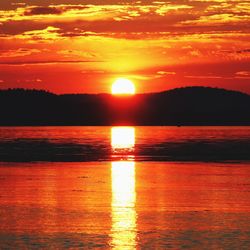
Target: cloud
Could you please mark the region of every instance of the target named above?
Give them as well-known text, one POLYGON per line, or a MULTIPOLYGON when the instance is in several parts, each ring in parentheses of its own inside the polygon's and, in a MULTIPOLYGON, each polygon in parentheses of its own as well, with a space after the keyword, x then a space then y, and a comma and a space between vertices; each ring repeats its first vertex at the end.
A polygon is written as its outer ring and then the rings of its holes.
POLYGON ((195 20, 191 20, 183 21, 179 24, 188 25, 193 25, 210 26, 214 26, 220 24, 220 25, 227 24, 230 26, 231 26, 232 22, 238 23, 242 23, 249 22, 249 16, 247 15, 238 15, 231 13, 217 13, 211 15, 201 16, 195 20))
POLYGON ((31 79, 17 80, 18 83, 24 83, 22 82, 31 83, 39 83, 43 82, 41 79, 37 78, 35 79, 31 79))
POLYGON ((48 26, 47 28, 39 30, 34 30, 25 32, 19 35, 16 35, 15 38, 24 39, 41 40, 50 40, 54 41, 55 39, 59 39, 60 37, 59 33, 60 29, 52 26, 48 26))
POLYGON ((241 76, 250 76, 250 71, 238 71, 240 72, 236 72, 235 74, 241 76))
POLYGON ((96 74, 104 74, 107 72, 103 70, 85 70, 80 72, 83 74, 87 74, 91 75, 96 74))
POLYGON ((99 33, 101 32, 97 33, 98 32, 85 31, 78 28, 73 29, 75 30, 69 31, 61 31, 60 34, 62 37, 79 37, 96 36, 107 36, 110 34, 108 33, 99 33))
POLYGON ((235 78, 242 79, 250 79, 250 71, 239 71, 235 73, 235 78))
POLYGON ((102 62, 104 61, 100 61, 84 60, 77 60, 79 61, 73 60, 60 60, 56 61, 50 60, 52 61, 22 61, 12 62, 14 61, 6 62, 0 61, 0 65, 15 66, 35 65, 39 65, 54 64, 74 64, 91 63, 102 62))
POLYGON ((59 9, 55 7, 29 7, 31 8, 27 8, 24 12, 24 15, 28 16, 39 15, 57 15, 62 14, 62 11, 59 9))
POLYGON ((241 53, 239 54, 244 53, 250 53, 250 49, 245 49, 241 50, 237 50, 236 53, 241 53))
POLYGON ((144 32, 143 37, 158 36, 157 32, 169 32, 174 35, 180 33, 198 33, 202 28, 202 32, 231 31, 247 30, 249 22, 249 15, 246 14, 247 8, 247 4, 241 3, 235 0, 229 3, 220 0, 202 1, 191 0, 170 2, 162 1, 139 1, 133 3, 126 1, 119 5, 117 1, 108 1, 89 4, 88 0, 83 2, 86 4, 71 4, 74 3, 80 3, 72 0, 65 3, 65 1, 55 1, 49 4, 43 3, 45 6, 39 6, 39 1, 34 1, 38 6, 16 6, 16 9, 0 10, 0 22, 2 25, 0 33, 13 35, 13 33, 17 34, 41 29, 44 25, 61 29, 61 36, 68 37, 87 36, 91 36, 95 33, 105 34, 107 36, 112 36, 123 37, 129 39, 141 39, 139 32, 144 32), (82 29, 81 33, 74 30, 77 29, 82 29), (241 27, 237 26, 241 23, 241 27))
POLYGON ((12 6, 25 6, 27 4, 25 3, 11 3, 12 6))
POLYGON ((176 75, 176 72, 160 71, 158 71, 157 74, 160 75, 176 75))
POLYGON ((45 6, 19 6, 14 10, 0 11, 0 22, 18 21, 22 21, 26 20, 44 22, 50 23, 59 22, 89 21, 101 20, 103 21, 107 20, 122 21, 142 19, 148 19, 148 21, 161 17, 165 17, 169 19, 168 15, 180 16, 184 14, 186 10, 190 10, 194 7, 190 5, 163 3, 154 3, 146 5, 138 4, 130 4, 127 3, 123 4, 100 5, 87 4, 83 5, 83 4, 74 5, 70 4, 56 4, 45 6), (46 20, 42 18, 46 15, 46 20))
MULTIPOLYGON (((186 9, 192 9, 193 7, 194 6, 186 5, 177 5, 179 4, 174 5, 166 4, 162 4, 161 6, 155 9, 155 13, 159 14, 160 16, 164 16, 171 11, 176 11, 186 9)), ((160 2, 157 3, 161 4, 160 2)))
POLYGON ((187 78, 200 79, 232 79, 232 77, 228 77, 215 75, 187 75, 183 77, 187 78))
POLYGON ((36 49, 18 48, 20 49, 17 49, 1 50, 0 51, 0 55, 1 59, 2 57, 6 58, 17 57, 27 56, 35 53, 39 53, 41 51, 37 49, 36 49))
POLYGON ((197 57, 201 56, 201 52, 198 50, 192 50, 188 53, 192 56, 197 57))
POLYGON ((131 75, 127 76, 131 79, 138 80, 146 80, 144 81, 149 80, 151 80, 159 78, 163 77, 162 76, 151 74, 143 74, 145 75, 141 74, 139 76, 139 74, 137 75, 133 74, 135 75, 131 75))
POLYGON ((98 54, 92 51, 88 51, 76 50, 61 50, 56 53, 66 56, 64 57, 67 57, 75 56, 79 57, 91 59, 99 57, 98 56, 98 54))

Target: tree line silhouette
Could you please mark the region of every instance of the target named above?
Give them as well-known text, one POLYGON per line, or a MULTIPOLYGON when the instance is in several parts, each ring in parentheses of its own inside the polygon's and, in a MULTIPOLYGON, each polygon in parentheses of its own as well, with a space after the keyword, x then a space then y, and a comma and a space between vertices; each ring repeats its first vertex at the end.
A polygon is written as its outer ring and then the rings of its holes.
POLYGON ((115 96, 108 94, 69 94, 57 95, 46 91, 40 90, 10 89, 0 91, 0 126, 43 125, 130 125, 230 125, 250 125, 250 96, 244 93, 215 88, 203 87, 185 87, 158 93, 143 94, 139 94, 132 96, 115 96))

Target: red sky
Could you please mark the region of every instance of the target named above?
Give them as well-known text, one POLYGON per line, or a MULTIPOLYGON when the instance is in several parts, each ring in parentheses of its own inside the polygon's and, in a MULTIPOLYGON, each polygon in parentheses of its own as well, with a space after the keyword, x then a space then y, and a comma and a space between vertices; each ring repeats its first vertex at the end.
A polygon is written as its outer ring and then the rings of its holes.
POLYGON ((44 89, 57 93, 91 93, 110 92, 111 83, 118 77, 125 77, 130 79, 135 83, 138 92, 153 92, 171 89, 176 87, 197 85, 218 87, 242 91, 250 94, 250 8, 249 1, 203 0, 145 1, 89 0, 25 0, 7 1, 0 1, 0 88, 12 88, 16 87, 44 89))

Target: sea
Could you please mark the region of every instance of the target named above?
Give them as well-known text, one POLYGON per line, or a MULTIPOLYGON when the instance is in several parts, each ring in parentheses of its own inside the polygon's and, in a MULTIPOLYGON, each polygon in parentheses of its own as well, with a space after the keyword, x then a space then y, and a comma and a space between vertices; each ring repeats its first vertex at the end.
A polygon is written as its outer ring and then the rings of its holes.
POLYGON ((139 127, 128 126, 98 127, 70 126, 68 127, 0 127, 0 249, 210 249, 250 249, 250 127, 183 127, 151 126, 139 127))

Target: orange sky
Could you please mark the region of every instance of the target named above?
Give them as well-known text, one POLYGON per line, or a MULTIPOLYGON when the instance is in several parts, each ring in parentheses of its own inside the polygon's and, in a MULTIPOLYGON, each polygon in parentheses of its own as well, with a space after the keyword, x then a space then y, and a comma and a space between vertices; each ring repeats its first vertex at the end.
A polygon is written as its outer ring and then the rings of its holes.
POLYGON ((127 77, 136 83, 137 92, 155 92, 183 86, 203 85, 238 90, 250 93, 250 6, 248 1, 234 0, 230 1, 222 0, 205 0, 145 1, 89 0, 23 0, 7 1, 0 1, 0 88, 9 88, 18 87, 44 89, 57 93, 89 93, 110 92, 110 86, 117 77, 127 77))

